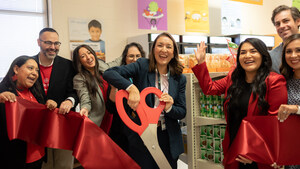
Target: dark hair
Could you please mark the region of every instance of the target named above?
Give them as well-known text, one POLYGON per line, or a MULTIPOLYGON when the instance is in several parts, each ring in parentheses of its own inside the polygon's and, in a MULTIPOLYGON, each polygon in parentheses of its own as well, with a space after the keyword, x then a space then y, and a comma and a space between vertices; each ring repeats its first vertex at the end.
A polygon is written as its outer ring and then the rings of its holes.
MULTIPOLYGON (((33 58, 28 56, 23 55, 18 57, 11 63, 9 70, 3 79, 1 83, 4 83, 9 89, 11 91, 15 93, 17 92, 16 80, 13 80, 13 76, 15 75, 14 68, 16 66, 20 67, 26 63, 27 61, 31 59, 35 61, 36 62, 33 58)), ((42 89, 39 82, 36 81, 33 86, 29 88, 29 89, 39 103, 45 103, 44 98, 42 94, 42 89)))
POLYGON ((264 42, 259 39, 255 38, 248 38, 240 44, 237 54, 237 65, 231 76, 232 84, 229 88, 227 92, 227 96, 224 100, 228 100, 227 111, 229 112, 230 109, 235 107, 236 104, 239 104, 240 99, 242 91, 245 90, 244 87, 246 83, 245 78, 246 74, 239 61, 240 53, 242 47, 244 43, 249 43, 261 54, 262 60, 261 64, 258 70, 257 71, 255 78, 251 86, 254 99, 258 96, 258 105, 260 109, 260 113, 265 115, 269 107, 269 103, 265 100, 266 90, 267 89, 265 80, 271 71, 272 63, 270 55, 264 42))
POLYGON ((285 57, 286 59, 286 49, 289 44, 295 40, 300 39, 300 34, 294 34, 287 38, 287 39, 284 43, 282 54, 282 63, 280 67, 280 71, 282 75, 286 78, 286 80, 292 79, 294 74, 293 68, 290 67, 287 63, 285 57))
POLYGON ((156 62, 154 54, 154 50, 155 50, 156 43, 159 38, 164 36, 169 38, 172 40, 173 44, 174 51, 173 52, 174 56, 171 60, 168 65, 169 65, 169 70, 171 75, 175 75, 175 74, 179 75, 182 73, 183 69, 183 65, 181 63, 180 65, 179 56, 179 52, 178 47, 174 39, 169 33, 165 32, 159 34, 154 41, 149 54, 149 61, 150 59, 149 68, 149 72, 155 72, 156 68, 156 62))
MULTIPOLYGON (((290 7, 285 5, 281 5, 277 7, 273 10, 271 20, 274 26, 275 24, 275 16, 281 12, 284 11, 289 10, 291 13, 291 15, 294 21, 295 21, 300 18, 300 14, 299 10, 295 7, 290 7)), ((298 27, 299 29, 299 26, 298 27)))
POLYGON ((97 57, 95 51, 89 46, 84 44, 75 48, 73 52, 73 65, 76 73, 78 73, 86 79, 88 91, 93 97, 97 97, 96 96, 98 85, 103 86, 103 82, 100 76, 102 74, 99 70, 99 65, 97 57), (95 58, 95 62, 94 75, 91 74, 81 63, 79 57, 80 59, 79 51, 81 48, 85 48, 92 53, 95 58))
POLYGON ((96 20, 91 20, 88 24, 88 29, 89 31, 91 27, 95 27, 100 29, 101 30, 102 30, 102 26, 100 22, 96 20))
POLYGON ((138 48, 139 52, 141 53, 141 57, 145 57, 145 51, 144 51, 142 46, 138 43, 134 42, 131 43, 126 45, 122 53, 122 58, 121 65, 126 65, 126 59, 128 52, 129 48, 134 47, 138 48))
POLYGON ((59 35, 55 29, 51 28, 43 28, 39 33, 39 37, 41 37, 41 35, 45 32, 53 32, 57 34, 58 35, 59 35))

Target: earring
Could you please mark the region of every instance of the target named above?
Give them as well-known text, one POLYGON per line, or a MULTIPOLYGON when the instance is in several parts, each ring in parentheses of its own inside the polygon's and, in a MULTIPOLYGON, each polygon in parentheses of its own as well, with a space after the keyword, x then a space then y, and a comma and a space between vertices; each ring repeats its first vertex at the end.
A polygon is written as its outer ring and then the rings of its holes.
POLYGON ((17 75, 15 73, 12 77, 12 80, 15 81, 17 80, 17 75))

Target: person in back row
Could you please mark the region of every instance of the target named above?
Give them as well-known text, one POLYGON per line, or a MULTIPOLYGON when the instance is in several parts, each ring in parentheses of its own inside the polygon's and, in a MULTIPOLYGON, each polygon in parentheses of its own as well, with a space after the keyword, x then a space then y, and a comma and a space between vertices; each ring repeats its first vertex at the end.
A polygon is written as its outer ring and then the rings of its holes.
POLYGON ((298 33, 300 24, 300 14, 299 10, 295 7, 289 7, 285 5, 281 5, 277 7, 276 7, 273 11, 271 19, 273 24, 275 27, 278 35, 279 35, 283 42, 278 46, 272 50, 270 52, 271 57, 272 61, 272 68, 275 72, 280 73, 279 69, 281 64, 283 47, 283 44, 289 36, 293 35, 298 33))
MULTIPOLYGON (((128 148, 132 131, 124 124, 119 115, 116 109, 115 100, 115 96, 117 89, 112 86, 111 90, 116 92, 110 92, 109 98, 108 105, 109 112, 113 114, 113 119, 111 129, 109 135, 115 143, 117 143, 128 155, 128 148)), ((145 53, 141 45, 137 43, 133 42, 131 43, 126 45, 122 53, 122 56, 121 65, 128 65, 128 64, 136 62, 138 58, 145 58, 145 53)), ((137 116, 135 111, 134 113, 126 103, 124 103, 126 111, 128 114, 133 120, 135 116, 137 116)), ((133 82, 133 78, 129 78, 130 81, 133 82)))

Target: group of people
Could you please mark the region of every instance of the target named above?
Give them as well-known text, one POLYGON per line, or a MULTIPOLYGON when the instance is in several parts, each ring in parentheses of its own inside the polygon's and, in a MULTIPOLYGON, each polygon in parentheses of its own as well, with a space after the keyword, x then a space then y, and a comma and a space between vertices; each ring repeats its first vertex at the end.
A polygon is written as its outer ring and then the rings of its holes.
POLYGON ((177 160, 183 149, 180 127, 177 121, 185 117, 185 78, 182 74, 183 67, 179 61, 179 52, 175 41, 169 33, 162 33, 154 43, 149 59, 145 59, 145 53, 141 45, 137 43, 131 43, 126 46, 122 55, 112 62, 106 63, 96 57, 95 51, 89 45, 80 45, 73 52, 72 62, 58 55, 60 45, 58 32, 51 28, 45 28, 40 31, 37 41, 41 51, 34 57, 24 56, 17 57, 13 62, 7 74, 0 84, 1 127, 0 132, 1 165, 6 168, 55 168, 60 169, 73 167, 74 159, 72 155, 72 151, 59 149, 46 148, 19 140, 9 140, 6 127, 5 102, 8 101, 12 102, 16 101, 16 96, 46 105, 51 111, 58 107, 58 114, 65 114, 74 109, 80 102, 80 114, 86 116, 105 131, 109 136, 143 168, 158 168, 155 162, 138 135, 129 129, 121 120, 115 108, 115 96, 118 89, 127 89, 129 93, 128 105, 124 105, 129 116, 139 124, 139 118, 135 111, 139 101, 139 92, 150 85, 163 88, 164 94, 159 98, 153 96, 145 102, 150 105, 157 106, 161 100, 167 103, 160 120, 162 125, 158 127, 158 140, 163 151, 173 168, 177 168, 177 160), (111 77, 121 72, 124 78, 118 80, 111 77), (113 68, 104 73, 109 67, 113 68))
MULTIPOLYGON (((229 72, 227 76, 219 80, 214 81, 210 78, 205 61, 205 51, 206 47, 204 41, 199 44, 195 53, 198 64, 192 69, 198 80, 203 93, 209 95, 216 95, 225 94, 224 106, 224 110, 227 123, 223 144, 224 158, 233 143, 238 132, 242 121, 247 116, 278 115, 279 122, 284 122, 290 114, 300 114, 299 84, 300 74, 300 34, 298 34, 298 30, 300 23, 300 13, 297 8, 281 5, 273 10, 272 21, 277 31, 278 35, 282 38, 283 42, 276 48, 269 52, 266 46, 261 40, 254 38, 248 38, 240 44, 237 53, 237 61, 235 69, 229 72)), ((232 167, 241 169, 270 168, 280 168, 276 164, 272 165, 260 164, 240 155, 235 158, 239 165, 232 167)), ((299 166, 285 166, 285 168, 300 168, 299 166)), ((225 168, 231 168, 232 166, 225 166, 225 168)))
MULTIPOLYGON (((177 161, 183 150, 183 142, 180 127, 178 121, 184 118, 186 114, 186 103, 185 96, 186 78, 182 73, 183 67, 179 61, 179 52, 176 42, 170 34, 165 32, 159 34, 153 43, 147 60, 142 47, 137 43, 131 43, 126 46, 121 56, 109 63, 99 60, 94 50, 89 45, 80 45, 73 52, 72 62, 58 55, 60 45, 58 32, 51 28, 43 28, 40 33, 37 41, 41 51, 35 57, 21 56, 14 60, 0 85, 0 164, 5 168, 37 168, 69 169, 73 168, 73 159, 71 151, 58 149, 46 148, 19 140, 9 140, 6 127, 5 102, 16 102, 16 96, 46 105, 50 110, 59 109, 58 114, 65 114, 74 109, 80 102, 80 114, 86 116, 105 131, 126 153, 144 169, 159 168, 138 134, 131 130, 123 123, 116 110, 115 101, 116 92, 121 89, 126 90, 129 94, 128 99, 124 107, 128 115, 135 123, 140 124, 140 119, 135 111, 140 101, 140 92, 147 87, 156 87, 163 92, 160 98, 152 94, 146 97, 146 104, 151 107, 157 107, 161 101, 166 103, 164 110, 160 115, 157 130, 158 142, 171 167, 177 169, 177 161)), ((205 62, 206 46, 204 42, 200 43, 195 51, 195 55, 198 62, 192 69, 204 94, 213 95, 225 94, 224 108, 227 124, 225 136, 223 143, 224 157, 234 141, 243 118, 247 116, 270 115, 278 115, 278 121, 283 122, 292 114, 300 114, 299 86, 300 72, 300 34, 298 34, 298 28, 300 24, 300 11, 296 8, 282 5, 273 10, 272 21, 283 43, 270 52, 261 40, 254 38, 250 38, 241 43, 238 49, 236 67, 224 78, 214 81, 210 78, 205 62)), ((270 165, 260 164, 240 155, 235 160, 239 162, 238 168, 270 168, 270 165)), ((300 166, 285 166, 293 169, 300 166)))

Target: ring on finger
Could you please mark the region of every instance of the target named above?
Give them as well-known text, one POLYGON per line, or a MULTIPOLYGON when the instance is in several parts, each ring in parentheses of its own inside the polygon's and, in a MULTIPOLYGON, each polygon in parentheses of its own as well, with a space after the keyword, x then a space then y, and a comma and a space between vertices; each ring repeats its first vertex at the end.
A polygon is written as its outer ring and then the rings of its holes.
POLYGON ((288 111, 283 111, 284 114, 288 113, 286 112, 288 111))

